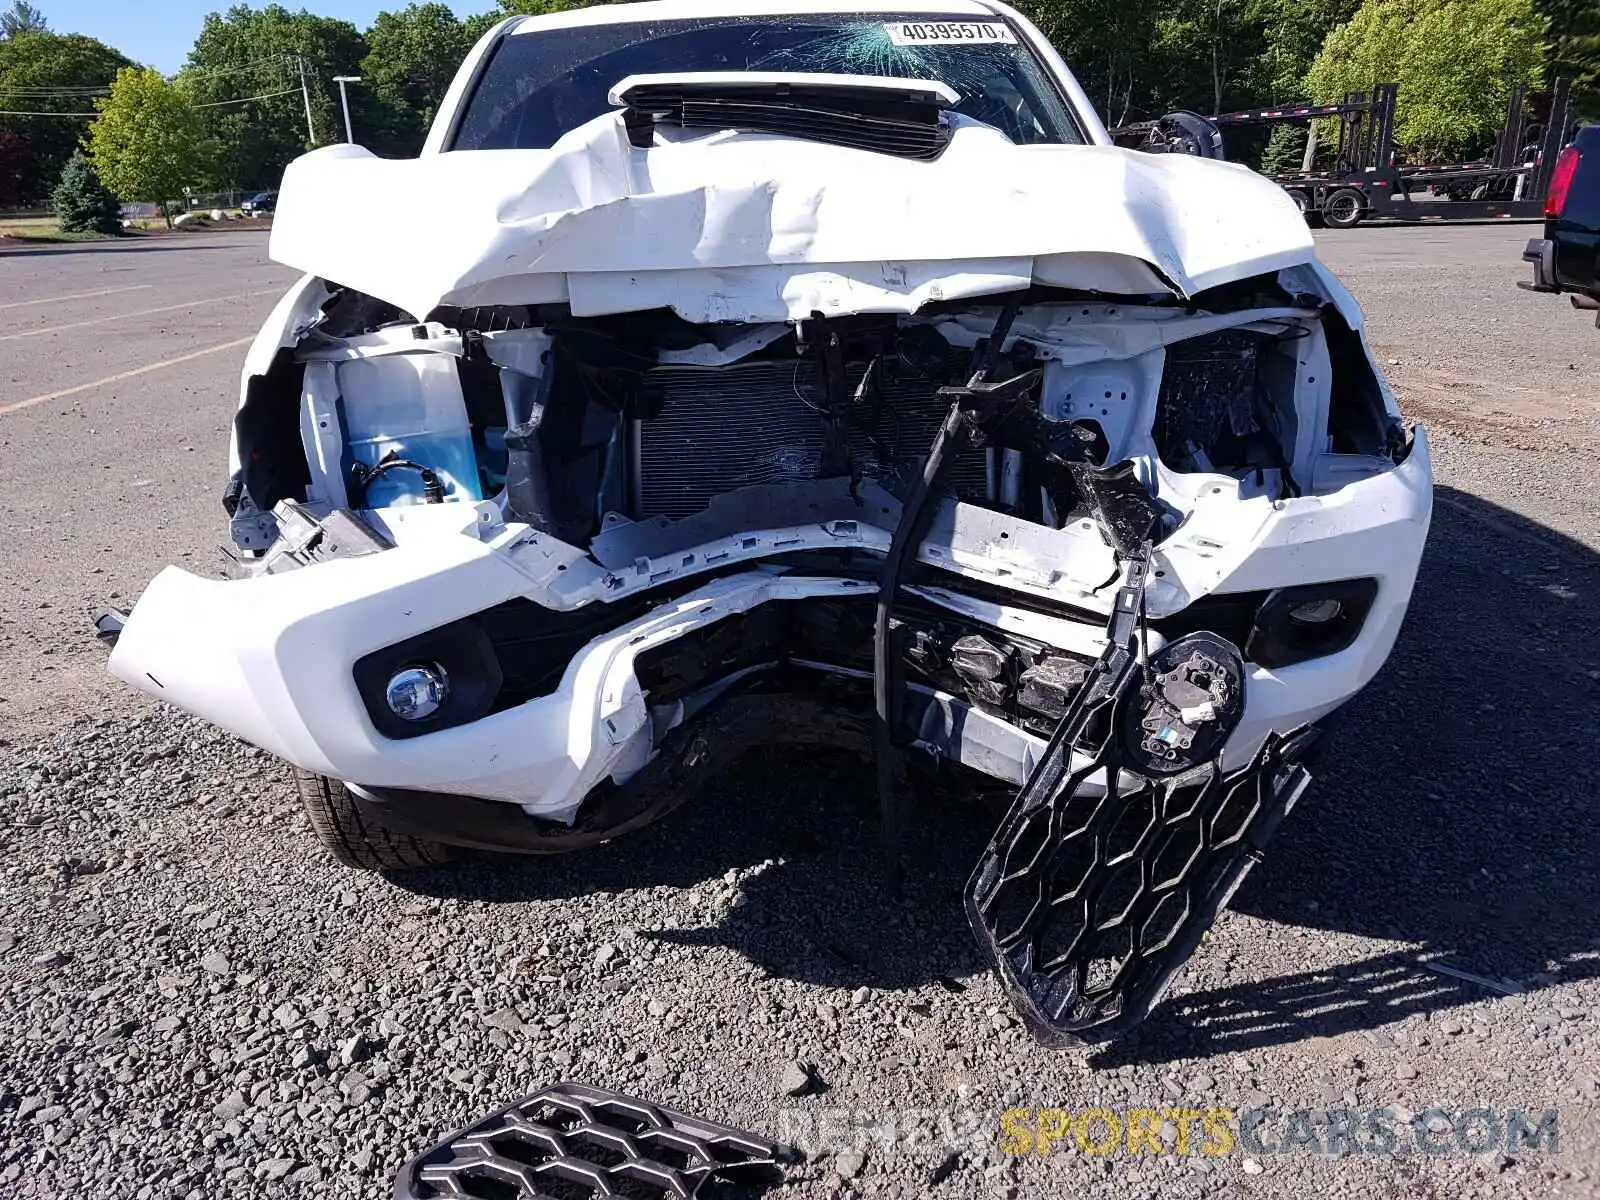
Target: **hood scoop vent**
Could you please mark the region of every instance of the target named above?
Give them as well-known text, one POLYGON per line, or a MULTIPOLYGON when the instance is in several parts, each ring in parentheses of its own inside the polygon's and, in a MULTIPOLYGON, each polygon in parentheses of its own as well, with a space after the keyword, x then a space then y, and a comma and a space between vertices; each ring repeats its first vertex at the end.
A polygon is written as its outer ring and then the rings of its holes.
POLYGON ((957 93, 939 82, 878 77, 798 73, 714 72, 629 77, 612 89, 611 102, 624 106, 623 119, 632 146, 648 149, 658 125, 775 134, 926 162, 939 158, 951 140, 953 123, 947 111, 960 101, 957 93))

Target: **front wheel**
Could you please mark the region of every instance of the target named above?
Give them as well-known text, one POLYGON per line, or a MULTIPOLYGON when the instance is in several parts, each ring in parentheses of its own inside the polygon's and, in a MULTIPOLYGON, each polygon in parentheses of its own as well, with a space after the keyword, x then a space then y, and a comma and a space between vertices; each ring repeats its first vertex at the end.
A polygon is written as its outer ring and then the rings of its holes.
POLYGON ((342 782, 293 767, 291 771, 297 792, 319 841, 340 864, 354 868, 380 872, 403 871, 445 864, 457 856, 450 846, 391 832, 365 819, 356 804, 354 797, 342 782))
POLYGON ((1351 228, 1359 224, 1365 214, 1365 201, 1361 192, 1352 188, 1343 188, 1335 191, 1324 201, 1323 218, 1328 226, 1336 228, 1351 228))

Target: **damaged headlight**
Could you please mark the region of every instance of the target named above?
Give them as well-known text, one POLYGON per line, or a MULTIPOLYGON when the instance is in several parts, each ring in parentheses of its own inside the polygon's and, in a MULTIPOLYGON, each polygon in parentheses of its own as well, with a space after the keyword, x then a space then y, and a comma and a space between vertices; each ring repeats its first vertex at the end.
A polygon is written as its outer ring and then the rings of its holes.
POLYGON ((1129 764, 1148 776, 1169 776, 1216 757, 1244 714, 1245 671, 1238 651, 1224 639, 1202 631, 1171 642, 1150 658, 1140 691, 1123 706, 1121 717, 1123 745, 1129 764))
POLYGON ((1377 580, 1368 578, 1282 588, 1270 594, 1259 609, 1245 651, 1247 659, 1264 667, 1282 667, 1337 653, 1351 646, 1358 637, 1377 594, 1377 580))

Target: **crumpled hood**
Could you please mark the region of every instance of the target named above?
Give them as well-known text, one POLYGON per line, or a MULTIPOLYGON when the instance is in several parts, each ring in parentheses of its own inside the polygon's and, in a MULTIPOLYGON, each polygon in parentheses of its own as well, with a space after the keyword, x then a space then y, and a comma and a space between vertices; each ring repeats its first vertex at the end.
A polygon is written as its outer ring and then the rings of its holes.
POLYGON ((1275 184, 1241 166, 1176 155, 1152 155, 1105 146, 1016 146, 986 126, 962 121, 944 155, 931 163, 766 134, 679 132, 645 151, 629 146, 619 115, 610 114, 575 129, 550 149, 449 152, 407 160, 381 160, 360 147, 343 145, 314 150, 289 165, 281 189, 269 252, 279 262, 381 298, 421 318, 439 304, 569 302, 578 314, 630 311, 668 305, 690 320, 770 320, 806 317, 814 311, 912 311, 928 301, 1009 290, 1032 282, 1121 293, 1194 292, 1314 258, 1311 236, 1295 206, 1275 184))

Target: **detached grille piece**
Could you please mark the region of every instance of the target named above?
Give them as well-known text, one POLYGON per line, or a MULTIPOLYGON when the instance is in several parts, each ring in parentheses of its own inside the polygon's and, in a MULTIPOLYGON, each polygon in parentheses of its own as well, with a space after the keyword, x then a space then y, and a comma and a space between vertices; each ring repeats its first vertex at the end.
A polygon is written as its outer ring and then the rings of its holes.
MULTIPOLYGON (((749 361, 721 367, 663 366, 648 372, 644 385, 660 397, 659 415, 638 424, 637 517, 683 518, 703 510, 713 496, 752 485, 810 481, 818 478, 826 444, 827 400, 816 362, 805 359, 749 361)), ((852 458, 863 476, 891 486, 925 453, 946 412, 935 394, 940 382, 890 365, 883 368, 851 415, 849 441, 852 458)), ((964 456, 949 474, 957 494, 982 496, 987 476, 983 454, 964 456)), ((845 376, 852 391, 859 385, 866 364, 849 365, 845 376)))
POLYGON ((753 1196, 780 1180, 778 1144, 618 1093, 563 1081, 495 1113, 446 1140, 405 1166, 396 1181, 395 1200, 433 1200, 445 1197, 470 1197, 479 1200, 585 1200, 589 1197, 626 1197, 633 1200, 706 1196, 753 1196))
POLYGON ((1113 643, 1080 685, 1043 756, 985 849, 964 894, 969 923, 1032 1035, 1045 1046, 1058 1047, 1102 1040, 1124 1033, 1146 1017, 1310 782, 1301 760, 1318 736, 1312 729, 1268 736, 1250 764, 1224 773, 1219 742, 1194 742, 1196 752, 1212 756, 1165 778, 1143 770, 1150 757, 1128 734, 1149 732, 1139 717, 1166 712, 1151 702, 1132 657, 1113 643), (1072 770, 1074 749, 1085 753, 1089 762, 1072 770))

